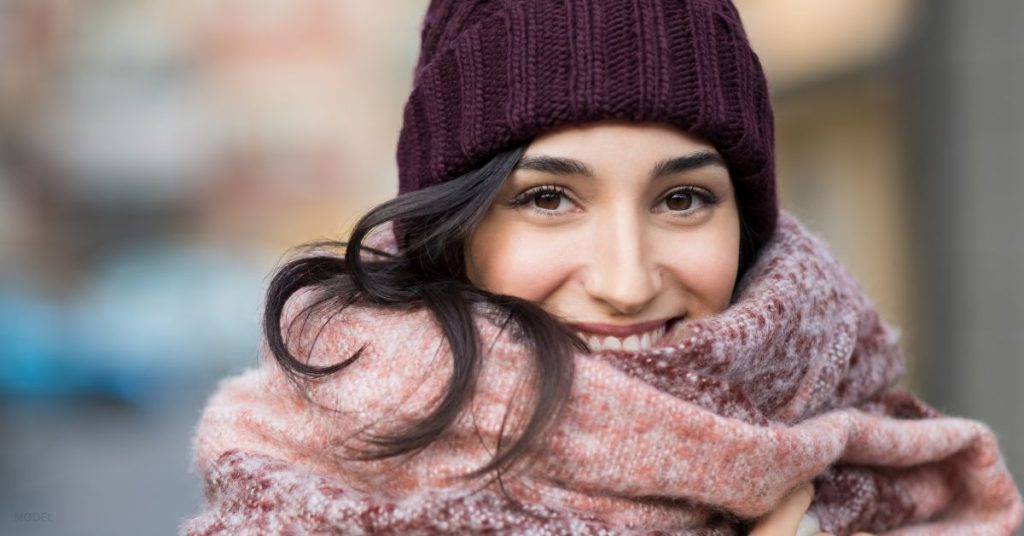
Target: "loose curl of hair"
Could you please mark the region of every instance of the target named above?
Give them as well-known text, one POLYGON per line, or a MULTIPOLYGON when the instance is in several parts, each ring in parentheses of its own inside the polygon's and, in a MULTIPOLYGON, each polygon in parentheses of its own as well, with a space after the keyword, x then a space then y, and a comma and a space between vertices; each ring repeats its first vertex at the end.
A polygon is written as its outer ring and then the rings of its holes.
MULTIPOLYGON (((500 312, 498 326, 514 326, 534 359, 531 379, 536 396, 522 431, 506 442, 502 427, 496 452, 487 464, 464 475, 467 479, 495 471, 499 476, 521 460, 534 442, 540 441, 561 412, 573 382, 572 350, 589 351, 585 343, 571 329, 537 305, 521 298, 488 292, 473 285, 466 276, 464 261, 467 242, 528 146, 524 144, 495 155, 482 166, 450 181, 395 197, 371 209, 356 223, 348 241, 318 241, 299 246, 299 250, 314 253, 285 263, 275 271, 266 293, 262 327, 270 352, 294 383, 319 379, 342 370, 359 358, 362 349, 330 366, 315 367, 295 356, 287 345, 281 324, 286 301, 302 288, 313 288, 315 298, 293 320, 302 314, 333 308, 334 314, 355 303, 405 310, 424 306, 434 315, 451 350, 454 370, 440 401, 424 418, 397 433, 368 436, 368 443, 377 448, 362 459, 381 459, 420 451, 441 436, 453 423, 472 394, 481 360, 481 341, 473 320, 473 304, 487 303, 500 312), (407 230, 396 254, 391 254, 361 244, 370 231, 388 221, 407 230), (363 260, 362 251, 373 253, 376 260, 363 260), (343 256, 322 253, 332 249, 344 250, 343 256)), ((754 246, 740 209, 741 239, 737 283, 753 260, 754 246)))

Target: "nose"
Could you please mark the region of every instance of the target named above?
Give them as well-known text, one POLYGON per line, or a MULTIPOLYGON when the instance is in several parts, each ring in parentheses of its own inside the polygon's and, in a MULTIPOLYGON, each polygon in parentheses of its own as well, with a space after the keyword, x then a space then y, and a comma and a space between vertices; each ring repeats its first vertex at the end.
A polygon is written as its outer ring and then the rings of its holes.
POLYGON ((645 309, 661 290, 661 272, 655 263, 651 262, 652 255, 644 241, 641 217, 635 216, 606 219, 596 227, 592 243, 588 274, 584 284, 585 289, 592 298, 605 303, 618 314, 635 314, 645 309))

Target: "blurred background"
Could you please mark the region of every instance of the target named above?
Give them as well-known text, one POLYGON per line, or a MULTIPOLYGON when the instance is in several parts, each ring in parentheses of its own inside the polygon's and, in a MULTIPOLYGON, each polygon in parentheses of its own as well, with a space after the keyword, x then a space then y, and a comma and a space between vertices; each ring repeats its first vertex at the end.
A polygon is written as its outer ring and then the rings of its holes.
MULTIPOLYGON (((416 56, 424 0, 0 0, 0 426, 0 534, 175 534, 179 523, 198 508, 203 495, 189 458, 191 429, 217 379, 255 364, 261 300, 270 272, 290 247, 312 239, 343 236, 362 212, 398 192, 394 152, 416 56), (38 513, 29 523, 14 515, 38 513)), ((1024 111, 1024 3, 1011 0, 830 0, 736 0, 769 78, 776 112, 780 188, 783 206, 828 240, 891 323, 902 328, 908 368, 905 385, 945 412, 983 420, 995 430, 1018 483, 1024 475, 1024 336, 1024 111)))

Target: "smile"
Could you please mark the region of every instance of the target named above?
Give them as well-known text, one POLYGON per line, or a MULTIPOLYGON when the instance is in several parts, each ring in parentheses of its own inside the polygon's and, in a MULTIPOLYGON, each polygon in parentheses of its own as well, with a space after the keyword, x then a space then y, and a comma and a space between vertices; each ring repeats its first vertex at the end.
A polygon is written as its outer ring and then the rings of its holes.
POLYGON ((570 324, 578 336, 586 342, 591 351, 610 350, 616 350, 635 351, 649 348, 656 344, 664 335, 668 329, 684 317, 676 317, 665 321, 640 324, 633 327, 619 326, 605 326, 593 324, 570 324), (583 329, 585 325, 589 329, 583 329))

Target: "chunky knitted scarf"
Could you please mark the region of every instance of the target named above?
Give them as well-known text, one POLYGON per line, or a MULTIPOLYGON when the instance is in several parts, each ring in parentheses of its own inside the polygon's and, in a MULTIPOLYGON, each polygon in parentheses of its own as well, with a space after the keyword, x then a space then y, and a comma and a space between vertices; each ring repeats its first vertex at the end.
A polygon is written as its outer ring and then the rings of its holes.
MULTIPOLYGON (((811 507, 823 530, 844 536, 860 529, 881 534, 1012 534, 1024 517, 1020 494, 1006 469, 993 432, 982 423, 940 414, 895 384, 903 372, 897 331, 885 324, 859 286, 837 262, 823 242, 782 211, 776 233, 742 281, 736 302, 720 314, 678 323, 659 347, 629 353, 609 351, 575 355, 576 375, 568 404, 549 437, 532 452, 529 465, 501 477, 466 481, 457 477, 488 462, 510 411, 514 423, 531 394, 527 379, 532 360, 509 328, 502 330, 483 313, 477 318, 485 352, 474 396, 449 433, 417 454, 376 461, 356 461, 351 454, 367 448, 366 434, 396 431, 426 415, 444 389, 453 367, 438 326, 426 311, 402 312, 352 306, 340 314, 313 316, 289 343, 316 366, 336 363, 366 344, 363 355, 346 369, 299 390, 290 382, 264 348, 261 366, 222 381, 202 415, 195 438, 194 455, 205 485, 205 508, 181 526, 185 534, 529 533, 534 534, 741 534, 798 484, 813 479, 817 493, 811 507)), ((307 292, 288 301, 285 323, 310 299, 307 292)), ((382 232, 376 234, 378 247, 393 247, 382 232)))

